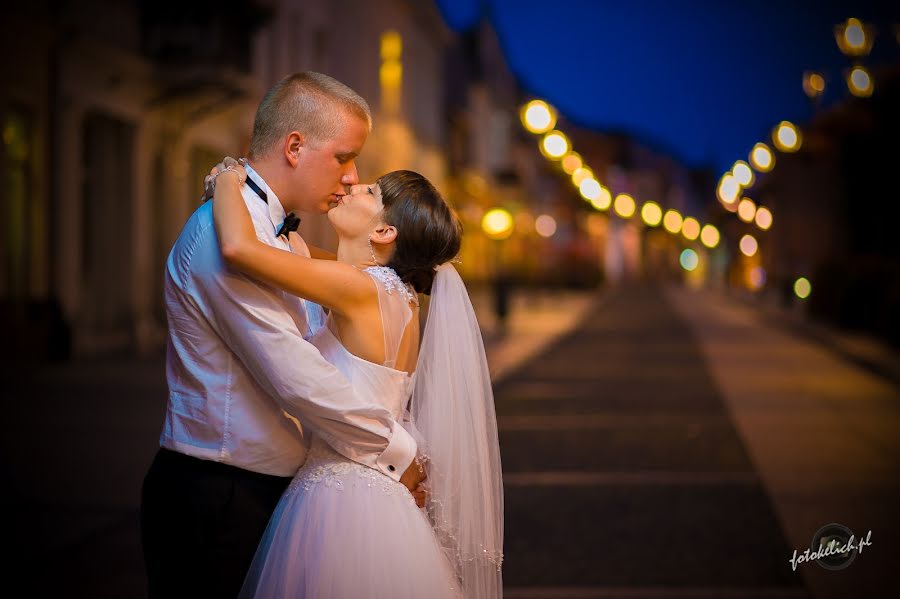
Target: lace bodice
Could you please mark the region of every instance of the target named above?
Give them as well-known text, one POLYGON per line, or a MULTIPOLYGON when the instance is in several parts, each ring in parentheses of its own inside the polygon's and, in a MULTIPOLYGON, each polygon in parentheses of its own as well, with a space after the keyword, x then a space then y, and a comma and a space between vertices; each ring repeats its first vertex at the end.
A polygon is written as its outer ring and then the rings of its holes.
MULTIPOLYGON (((392 269, 385 267, 372 267, 365 270, 373 279, 378 287, 380 309, 385 339, 385 364, 377 364, 355 356, 346 349, 334 333, 331 318, 327 318, 324 323, 309 340, 352 384, 357 393, 368 396, 389 410, 397 421, 401 421, 412 390, 413 377, 406 372, 392 368, 402 347, 401 342, 408 326, 415 326, 415 341, 418 342, 417 322, 411 322, 413 312, 410 305, 418 305, 418 298, 412 289, 404 283, 392 269)), ((398 484, 381 473, 346 459, 313 435, 307 462, 297 475, 292 486, 300 485, 307 490, 320 482, 340 489, 346 476, 364 477, 369 486, 377 485, 385 490, 396 490, 398 484)), ((406 492, 405 487, 399 486, 400 490, 406 492)))

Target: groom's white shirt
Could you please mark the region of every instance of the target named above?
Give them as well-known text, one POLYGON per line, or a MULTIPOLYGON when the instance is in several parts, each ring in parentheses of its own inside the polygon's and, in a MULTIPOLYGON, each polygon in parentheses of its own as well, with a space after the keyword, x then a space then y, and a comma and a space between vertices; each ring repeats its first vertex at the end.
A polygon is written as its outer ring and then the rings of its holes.
MULTIPOLYGON (((189 219, 168 257, 165 274, 165 296, 169 336, 167 352, 168 407, 160 442, 163 447, 202 459, 211 460, 270 475, 293 476, 306 459, 303 428, 313 431, 346 457, 397 479, 416 456, 416 443, 384 407, 357 396, 349 382, 304 337, 309 331, 304 301, 231 270, 222 261, 213 224, 212 201, 204 203, 189 219)), ((248 174, 267 193, 267 204, 246 184, 241 189, 259 239, 269 245, 289 251, 289 244, 275 235, 286 215, 280 201, 255 170, 248 168, 248 174)))

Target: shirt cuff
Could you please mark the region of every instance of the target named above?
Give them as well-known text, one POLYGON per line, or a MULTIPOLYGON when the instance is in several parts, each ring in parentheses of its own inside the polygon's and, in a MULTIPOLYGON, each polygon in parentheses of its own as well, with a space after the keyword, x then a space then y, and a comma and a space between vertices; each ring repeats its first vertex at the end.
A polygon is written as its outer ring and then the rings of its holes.
POLYGON ((415 458, 417 450, 417 444, 413 437, 398 423, 394 421, 391 439, 387 447, 376 460, 376 468, 397 482, 415 458))

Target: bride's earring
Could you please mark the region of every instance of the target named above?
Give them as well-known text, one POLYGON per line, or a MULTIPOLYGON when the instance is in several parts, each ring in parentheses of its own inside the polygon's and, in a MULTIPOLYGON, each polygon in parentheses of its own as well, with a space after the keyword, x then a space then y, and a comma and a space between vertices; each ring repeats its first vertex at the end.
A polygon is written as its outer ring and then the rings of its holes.
POLYGON ((376 256, 372 242, 371 237, 369 237, 368 240, 368 244, 371 254, 373 263, 377 266, 380 266, 376 256))

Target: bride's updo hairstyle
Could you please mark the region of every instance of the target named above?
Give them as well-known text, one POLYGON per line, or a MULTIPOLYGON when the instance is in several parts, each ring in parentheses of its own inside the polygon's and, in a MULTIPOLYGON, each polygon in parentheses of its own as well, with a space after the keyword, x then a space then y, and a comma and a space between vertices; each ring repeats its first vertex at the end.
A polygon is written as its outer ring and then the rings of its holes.
POLYGON ((454 258, 460 250, 462 226, 458 218, 431 183, 420 174, 406 170, 392 171, 378 179, 384 207, 383 220, 398 230, 394 252, 387 266, 394 270, 403 281, 411 284, 418 293, 430 294, 436 267, 454 258))

